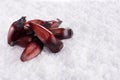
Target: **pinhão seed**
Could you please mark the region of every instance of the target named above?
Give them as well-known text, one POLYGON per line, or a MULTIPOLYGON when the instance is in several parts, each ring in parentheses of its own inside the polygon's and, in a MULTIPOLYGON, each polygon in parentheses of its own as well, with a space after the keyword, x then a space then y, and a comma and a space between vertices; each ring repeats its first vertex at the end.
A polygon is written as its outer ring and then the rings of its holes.
POLYGON ((26 23, 25 17, 23 17, 18 20, 14 22, 13 23, 10 28, 8 34, 8 44, 12 46, 14 45, 16 40, 23 36, 24 36, 25 32, 24 34, 24 27, 25 21, 26 23))
POLYGON ((63 46, 63 43, 61 41, 56 39, 52 32, 51 32, 42 26, 34 23, 30 23, 30 25, 31 25, 33 30, 37 36, 49 49, 54 53, 55 53, 61 50, 63 46))
POLYGON ((23 61, 24 62, 34 58, 35 57, 37 57, 41 52, 43 48, 43 46, 36 43, 36 42, 33 41, 29 43, 23 52, 20 58, 22 62, 23 61))
POLYGON ((22 47, 26 47, 32 40, 32 36, 25 36, 20 38, 14 43, 17 45, 18 45, 22 47))
POLYGON ((73 33, 72 29, 67 28, 69 29, 67 29, 63 28, 50 28, 49 30, 54 34, 56 38, 61 39, 67 39, 72 37, 73 33))

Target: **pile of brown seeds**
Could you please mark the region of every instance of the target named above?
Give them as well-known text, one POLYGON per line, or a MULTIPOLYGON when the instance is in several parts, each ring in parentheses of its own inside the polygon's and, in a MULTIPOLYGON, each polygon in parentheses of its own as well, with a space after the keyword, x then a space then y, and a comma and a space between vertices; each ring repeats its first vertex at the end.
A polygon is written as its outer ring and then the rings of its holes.
POLYGON ((11 46, 18 45, 25 48, 20 58, 23 62, 32 59, 40 54, 43 48, 43 46, 44 46, 48 47, 51 52, 56 53, 60 51, 63 47, 63 43, 60 41, 63 39, 67 39, 72 37, 73 33, 72 29, 66 28, 58 28, 62 22, 60 19, 47 21, 43 20, 37 19, 26 21, 26 17, 23 17, 18 20, 12 23, 12 24, 9 30, 8 35, 8 44, 11 46))

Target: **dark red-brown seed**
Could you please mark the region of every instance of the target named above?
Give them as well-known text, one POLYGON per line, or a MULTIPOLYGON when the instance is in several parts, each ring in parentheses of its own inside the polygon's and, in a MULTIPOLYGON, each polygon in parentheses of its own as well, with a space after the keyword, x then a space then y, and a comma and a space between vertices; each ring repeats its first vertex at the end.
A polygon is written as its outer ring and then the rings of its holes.
POLYGON ((59 27, 59 25, 63 22, 59 19, 56 20, 58 21, 53 20, 49 21, 39 20, 41 19, 34 19, 36 20, 31 20, 27 22, 26 22, 25 26, 29 26, 27 27, 31 26, 28 24, 32 22, 43 26, 46 28, 55 28, 59 27))
POLYGON ((32 59, 38 56, 41 52, 43 48, 43 43, 37 39, 34 39, 33 41, 29 43, 23 52, 20 58, 22 62, 23 61, 24 62, 32 59))
POLYGON ((55 28, 59 27, 62 22, 60 19, 57 19, 57 21, 52 20, 54 21, 49 21, 52 22, 52 26, 51 24, 50 28, 55 28))
POLYGON ((35 19, 33 20, 27 21, 25 24, 24 28, 27 33, 27 35, 32 34, 34 34, 34 32, 31 27, 29 23, 33 22, 34 23, 41 25, 44 25, 45 23, 45 21, 39 19, 35 19))
POLYGON ((50 50, 54 53, 55 53, 59 51, 63 48, 63 44, 60 40, 56 39, 52 32, 51 32, 42 26, 35 23, 32 23, 31 21, 30 25, 37 36, 50 50))
POLYGON ((8 43, 11 47, 12 46, 15 44, 14 42, 25 34, 24 30, 24 26, 25 22, 26 22, 25 17, 23 17, 18 20, 14 22, 13 23, 10 28, 8 34, 8 43))
POLYGON ((54 34, 56 38, 61 39, 67 39, 72 37, 73 33, 72 29, 67 28, 69 29, 67 29, 63 28, 50 28, 49 30, 54 34))
POLYGON ((33 20, 27 21, 25 25, 26 26, 31 26, 28 24, 32 22, 40 25, 46 24, 45 23, 45 21, 39 19, 35 19, 33 20))
POLYGON ((46 28, 48 29, 51 28, 55 28, 59 27, 59 25, 63 22, 59 19, 58 19, 55 21, 56 20, 46 21, 38 19, 34 19, 34 20, 27 21, 25 24, 24 28, 26 32, 26 35, 30 35, 35 33, 34 32, 31 27, 29 23, 33 22, 34 23, 41 25, 46 28))
POLYGON ((14 43, 22 47, 26 47, 32 40, 32 37, 34 36, 25 36, 20 38, 14 43))

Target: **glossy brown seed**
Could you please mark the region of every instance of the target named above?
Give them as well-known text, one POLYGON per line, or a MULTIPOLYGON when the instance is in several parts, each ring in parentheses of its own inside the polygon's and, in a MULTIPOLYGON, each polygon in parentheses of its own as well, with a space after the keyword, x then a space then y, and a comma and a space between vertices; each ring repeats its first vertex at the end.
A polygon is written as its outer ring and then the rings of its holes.
POLYGON ((62 22, 60 19, 57 19, 57 21, 49 21, 53 23, 52 24, 50 27, 51 28, 55 28, 59 27, 62 22))
POLYGON ((33 22, 34 23, 44 26, 46 28, 51 28, 49 27, 53 24, 51 22, 38 19, 33 19, 35 20, 31 20, 27 22, 26 22, 25 26, 30 27, 29 23, 33 22))
POLYGON ((48 28, 52 25, 50 24, 49 23, 42 20, 36 19, 35 20, 31 20, 27 22, 26 23, 24 27, 24 28, 28 35, 30 34, 34 34, 34 31, 33 31, 31 26, 30 25, 31 21, 32 22, 39 25, 44 25, 45 28, 48 28))
POLYGON ((26 47, 32 40, 32 37, 34 36, 25 36, 20 38, 14 43, 22 47, 26 47))
POLYGON ((23 17, 18 20, 14 22, 13 23, 10 28, 8 34, 8 43, 11 47, 12 46, 14 45, 16 40, 21 37, 25 34, 24 30, 24 26, 25 22, 26 22, 25 17, 23 17))
POLYGON ((56 39, 52 32, 51 32, 42 26, 35 23, 32 23, 31 21, 30 25, 37 36, 50 50, 54 53, 58 52, 59 51, 63 48, 63 43, 59 40, 56 39))
POLYGON ((69 29, 67 29, 63 28, 50 28, 49 30, 54 34, 56 38, 61 39, 67 39, 72 37, 73 33, 72 29, 67 28, 69 29))
POLYGON ((34 19, 36 20, 31 20, 27 22, 26 22, 25 26, 31 26, 28 24, 32 22, 43 26, 46 28, 55 28, 59 27, 59 25, 63 22, 59 19, 56 20, 58 21, 53 20, 49 21, 39 20, 41 19, 34 19))
POLYGON ((23 52, 20 58, 22 62, 23 61, 24 62, 32 59, 38 56, 41 52, 43 48, 43 43, 42 45, 41 41, 35 41, 37 40, 34 41, 33 39, 33 41, 29 43, 23 52))
POLYGON ((58 21, 53 20, 49 21, 46 21, 38 19, 33 19, 35 20, 31 20, 26 22, 24 28, 25 30, 27 35, 35 34, 34 33, 34 32, 31 28, 30 24, 31 22, 34 23, 41 25, 46 28, 48 29, 51 28, 55 28, 59 27, 59 25, 63 22, 59 19, 56 20, 58 21))
POLYGON ((55 28, 59 27, 62 22, 60 19, 55 20, 45 21, 45 23, 40 25, 42 25, 42 26, 48 29, 51 28, 55 28))
POLYGON ((33 22, 34 23, 42 25, 45 24, 45 21, 39 19, 35 19, 33 20, 27 21, 25 25, 26 26, 30 26, 29 23, 33 22))

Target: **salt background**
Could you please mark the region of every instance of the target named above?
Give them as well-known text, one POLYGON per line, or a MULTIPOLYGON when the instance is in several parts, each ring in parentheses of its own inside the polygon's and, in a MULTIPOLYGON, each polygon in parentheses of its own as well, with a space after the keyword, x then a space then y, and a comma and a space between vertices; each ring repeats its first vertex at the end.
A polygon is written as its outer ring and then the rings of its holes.
POLYGON ((59 1, 47 1, 33 0, 0 0, 0 80, 120 80, 120 4, 119 0, 100 1, 100 0, 96 1, 92 0, 88 1, 89 0, 83 0, 75 1, 71 0, 63 1, 65 0, 59 1), (27 20, 36 19, 50 20, 54 19, 59 18, 63 21, 61 27, 69 28, 73 29, 74 33, 73 37, 71 39, 63 40, 64 46, 64 47, 59 53, 55 54, 52 53, 48 51, 46 47, 43 50, 41 54, 37 57, 27 62, 21 62, 20 59, 21 54, 24 49, 20 47, 16 46, 14 47, 10 47, 7 43, 7 36, 9 28, 12 22, 19 19, 22 16, 27 16, 27 20))

